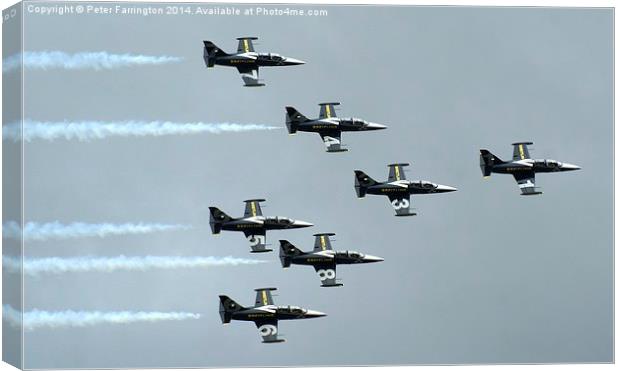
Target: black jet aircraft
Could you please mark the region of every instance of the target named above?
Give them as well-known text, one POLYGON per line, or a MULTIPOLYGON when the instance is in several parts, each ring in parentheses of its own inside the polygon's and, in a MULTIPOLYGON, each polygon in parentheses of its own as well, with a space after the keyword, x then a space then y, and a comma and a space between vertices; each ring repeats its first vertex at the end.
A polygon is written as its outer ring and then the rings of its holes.
POLYGON ((249 87, 255 87, 264 86, 259 79, 259 67, 276 66, 287 66, 304 64, 305 62, 300 60, 273 53, 258 53, 254 51, 253 41, 258 39, 255 37, 241 37, 236 40, 238 40, 238 46, 237 53, 229 54, 225 52, 210 41, 204 41, 204 51, 203 58, 208 68, 218 65, 236 67, 241 75, 245 85, 249 87))
POLYGON ((291 320, 313 318, 326 316, 326 314, 318 311, 310 310, 295 306, 275 306, 270 292, 278 289, 274 288, 260 288, 255 290, 257 293, 254 307, 243 307, 225 295, 220 295, 220 315, 223 324, 228 324, 232 320, 249 321, 253 321, 256 325, 264 343, 275 343, 284 342, 284 339, 278 338, 278 320, 291 320))
POLYGON ((388 164, 389 170, 388 182, 380 182, 376 181, 360 170, 355 170, 355 189, 358 197, 363 198, 366 194, 381 195, 387 196, 396 212, 396 216, 412 216, 417 214, 410 211, 410 195, 442 193, 456 191, 457 189, 453 187, 421 180, 413 181, 406 180, 404 171, 404 167, 409 165, 408 163, 388 164))
POLYGON ((218 235, 221 230, 234 231, 240 231, 244 233, 250 244, 251 248, 251 252, 256 253, 273 251, 266 248, 266 230, 274 230, 300 228, 313 226, 313 224, 307 222, 291 219, 284 217, 264 217, 259 203, 264 201, 264 199, 253 199, 249 200, 245 200, 245 212, 243 218, 233 218, 228 215, 216 207, 209 207, 210 211, 210 224, 213 234, 218 235))
POLYGON ((327 148, 327 152, 343 152, 348 150, 341 147, 341 133, 353 131, 365 131, 385 129, 385 125, 370 122, 357 118, 340 118, 336 116, 335 107, 341 103, 334 102, 330 103, 319 103, 320 109, 319 118, 315 119, 309 119, 300 113, 293 107, 286 107, 286 125, 290 135, 295 135, 297 131, 310 132, 315 132, 319 134, 327 148))
POLYGON ((513 160, 507 162, 503 161, 484 148, 480 150, 480 167, 485 178, 489 177, 493 173, 512 174, 514 177, 521 191, 521 195, 536 195, 543 193, 537 190, 535 183, 535 173, 541 173, 558 172, 578 170, 581 167, 568 163, 564 163, 549 159, 531 159, 527 145, 533 145, 533 142, 518 142, 511 144, 514 146, 513 153, 513 160))
POLYGON ((283 268, 289 268, 291 264, 304 265, 312 265, 320 278, 322 287, 333 287, 342 286, 342 283, 337 283, 336 272, 336 265, 341 264, 352 264, 382 262, 383 258, 364 254, 354 251, 334 251, 331 245, 330 236, 334 236, 334 233, 323 233, 319 234, 315 234, 315 239, 314 250, 310 252, 303 252, 288 241, 286 240, 280 240, 280 258, 283 268))

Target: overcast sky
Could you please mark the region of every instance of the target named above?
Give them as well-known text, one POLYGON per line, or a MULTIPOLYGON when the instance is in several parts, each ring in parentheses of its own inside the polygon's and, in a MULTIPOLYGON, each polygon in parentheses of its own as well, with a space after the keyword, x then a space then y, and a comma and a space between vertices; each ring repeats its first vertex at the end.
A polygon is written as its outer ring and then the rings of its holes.
POLYGON ((94 141, 33 141, 25 146, 25 214, 27 221, 152 222, 193 225, 192 230, 147 235, 26 243, 26 257, 143 255, 226 256, 254 258, 242 233, 210 234, 208 206, 217 206, 233 216, 242 216, 245 198, 266 198, 265 214, 292 217, 316 223, 313 228, 267 233, 268 243, 284 237, 305 250, 311 249, 315 232, 336 232, 335 249, 360 251, 386 258, 381 264, 338 267, 343 288, 322 289, 312 268, 296 266, 283 271, 275 252, 258 256, 270 261, 264 265, 169 271, 69 274, 25 279, 25 309, 188 311, 203 314, 200 320, 75 328, 39 329, 25 334, 26 368, 181 367, 467 363, 610 362, 612 358, 612 128, 612 9, 590 9, 325 6, 327 17, 135 16, 76 15, 52 16, 25 14, 25 50, 96 51, 184 57, 181 63, 103 71, 26 71, 25 76, 25 117, 35 120, 152 120, 257 123, 281 126, 283 130, 229 134, 106 139, 94 141), (325 318, 279 323, 285 344, 264 345, 252 323, 236 322, 222 327, 218 311, 218 294, 227 294, 244 306, 254 303, 254 287, 279 287, 275 303, 297 305, 329 313, 325 318), (411 162, 407 177, 456 186, 458 193, 413 197, 417 217, 397 218, 385 197, 355 198, 352 170, 360 168, 379 181, 387 179, 387 163, 411 162), (534 141, 532 155, 581 165, 582 171, 537 176, 543 196, 521 197, 513 178, 496 174, 484 181, 478 166, 478 150, 485 147, 504 160, 512 156, 512 141, 534 141), (316 117, 321 101, 341 101, 339 115, 360 117, 388 125, 387 131, 343 134, 348 153, 327 154, 317 134, 288 136, 284 127, 284 106, 292 105, 309 117, 316 117), (235 69, 220 67, 207 70, 202 59, 202 40, 210 40, 226 51, 236 51, 236 36, 259 36, 258 51, 279 53, 307 61, 303 66, 261 69, 266 87, 245 89, 235 69))

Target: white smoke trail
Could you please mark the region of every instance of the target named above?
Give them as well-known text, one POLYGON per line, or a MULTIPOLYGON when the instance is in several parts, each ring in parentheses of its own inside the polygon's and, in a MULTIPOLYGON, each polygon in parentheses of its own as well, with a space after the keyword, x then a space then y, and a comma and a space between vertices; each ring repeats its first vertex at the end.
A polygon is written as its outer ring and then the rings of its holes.
MULTIPOLYGON (((42 241, 50 239, 59 239, 89 237, 104 237, 117 235, 142 234, 165 231, 180 230, 186 230, 192 228, 189 226, 181 225, 138 223, 126 223, 122 224, 102 223, 93 224, 76 222, 77 223, 63 224, 57 222, 45 223, 27 222, 24 227, 23 234, 24 241, 42 241)), ((18 240, 22 239, 22 231, 19 224, 14 221, 10 221, 3 224, 3 237, 18 240)))
POLYGON ((81 52, 72 54, 59 51, 44 51, 36 52, 29 51, 9 56, 3 60, 3 73, 7 73, 19 69, 22 64, 25 69, 34 69, 45 70, 50 69, 81 70, 87 69, 102 70, 106 70, 124 67, 151 65, 159 65, 179 62, 183 60, 182 58, 170 56, 156 56, 125 54, 113 54, 105 52, 81 52))
MULTIPOLYGON (((230 256, 222 257, 193 257, 159 256, 129 257, 121 255, 117 257, 77 257, 63 258, 55 257, 28 259, 23 260, 23 271, 25 275, 35 276, 42 274, 80 273, 85 272, 102 272, 107 273, 117 271, 145 271, 153 269, 172 269, 203 268, 227 266, 250 265, 265 263, 266 261, 253 259, 235 258, 230 256)), ((18 258, 3 256, 2 263, 5 272, 18 273, 22 271, 22 261, 18 258)))
MULTIPOLYGON (((58 139, 87 141, 115 136, 122 137, 136 136, 140 137, 147 136, 184 135, 205 133, 216 134, 228 132, 239 132, 272 130, 281 128, 260 124, 212 123, 196 122, 180 123, 164 121, 119 121, 105 122, 101 121, 57 122, 47 122, 28 120, 23 120, 23 139, 28 142, 37 139, 52 141, 58 139)), ((3 125, 3 139, 18 142, 22 139, 22 128, 19 122, 3 125)))
POLYGON ((52 312, 35 309, 31 311, 21 312, 8 305, 3 305, 3 316, 12 326, 19 327, 23 325, 24 329, 29 331, 43 327, 55 328, 62 327, 81 327, 92 326, 102 324, 127 324, 141 322, 180 321, 180 320, 199 319, 201 314, 186 312, 161 312, 127 311, 108 312, 98 311, 75 311, 71 310, 52 312))

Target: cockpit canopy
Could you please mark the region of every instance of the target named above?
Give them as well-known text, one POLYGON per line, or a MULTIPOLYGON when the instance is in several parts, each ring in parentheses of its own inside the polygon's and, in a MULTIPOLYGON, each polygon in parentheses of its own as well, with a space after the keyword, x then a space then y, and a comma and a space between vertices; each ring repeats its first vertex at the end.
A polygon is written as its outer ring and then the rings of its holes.
POLYGON ((561 167, 562 163, 558 161, 549 159, 537 159, 533 161, 535 165, 541 166, 549 168, 554 168, 561 167))
POLYGON ((362 119, 352 117, 347 119, 348 120, 352 123, 350 124, 361 127, 368 125, 368 122, 362 119))
POLYGON ((437 184, 433 183, 429 181, 421 180, 423 181, 416 182, 417 185, 422 188, 427 189, 433 189, 437 188, 437 184))
POLYGON ((294 221, 291 219, 284 217, 276 217, 275 219, 278 224, 287 225, 292 224, 294 221))
POLYGON ((271 60, 276 61, 280 61, 284 60, 284 57, 276 53, 263 53, 259 55, 262 57, 271 60))
POLYGON ((298 306, 278 306, 277 308, 279 312, 282 312, 294 314, 302 314, 306 313, 306 310, 298 306))
POLYGON ((363 258, 364 256, 364 254, 354 251, 347 251, 347 256, 351 258, 363 258))

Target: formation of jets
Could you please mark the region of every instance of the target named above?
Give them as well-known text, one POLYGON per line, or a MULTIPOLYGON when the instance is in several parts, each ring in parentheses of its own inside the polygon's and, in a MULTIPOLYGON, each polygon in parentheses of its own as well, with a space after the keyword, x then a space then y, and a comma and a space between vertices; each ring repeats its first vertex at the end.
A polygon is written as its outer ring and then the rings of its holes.
MULTIPOLYGON (((278 321, 322 317, 325 313, 306 309, 296 306, 275 306, 271 294, 276 288, 256 288, 256 301, 254 307, 243 307, 225 295, 220 295, 220 315, 224 325, 232 320, 254 321, 265 343, 276 343, 285 341, 278 336, 278 321)), ((321 287, 337 287, 342 285, 336 275, 336 265, 382 262, 383 258, 354 251, 333 251, 330 238, 334 233, 315 234, 314 250, 302 251, 287 240, 281 239, 279 256, 283 268, 288 268, 292 265, 304 265, 313 267, 321 282, 321 287)), ((398 217, 417 215, 412 211, 410 195, 416 195, 455 192, 457 188, 424 180, 407 180, 404 172, 409 163, 389 163, 388 181, 382 182, 376 181, 361 170, 355 170, 354 187, 358 197, 363 198, 367 195, 380 195, 387 196, 398 217)), ((309 119, 292 106, 285 107, 286 113, 285 122, 289 135, 299 132, 319 133, 329 153, 346 152, 341 141, 342 132, 372 131, 386 129, 385 125, 353 117, 339 118, 335 111, 340 102, 319 103, 320 110, 318 119, 309 119)), ((266 241, 266 231, 311 227, 311 223, 284 217, 263 217, 260 204, 264 199, 245 200, 245 212, 242 218, 233 218, 216 207, 210 207, 210 225, 213 234, 219 234, 222 230, 243 232, 248 240, 253 253, 269 252, 266 241)), ((493 173, 512 174, 517 182, 523 196, 541 194, 535 184, 535 174, 579 170, 578 166, 549 159, 531 159, 528 147, 532 142, 513 142, 514 149, 512 161, 503 161, 484 148, 480 150, 480 167, 485 178, 493 173)), ((276 54, 255 52, 253 44, 255 37, 240 37, 236 54, 227 54, 210 41, 204 41, 204 60, 208 68, 217 65, 237 67, 246 86, 264 86, 259 79, 259 67, 299 65, 306 62, 276 54)))

